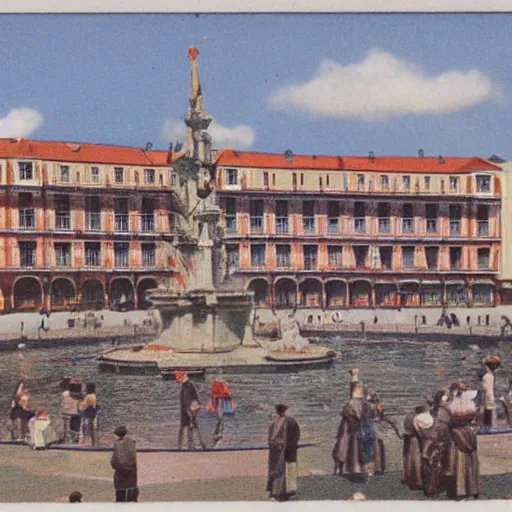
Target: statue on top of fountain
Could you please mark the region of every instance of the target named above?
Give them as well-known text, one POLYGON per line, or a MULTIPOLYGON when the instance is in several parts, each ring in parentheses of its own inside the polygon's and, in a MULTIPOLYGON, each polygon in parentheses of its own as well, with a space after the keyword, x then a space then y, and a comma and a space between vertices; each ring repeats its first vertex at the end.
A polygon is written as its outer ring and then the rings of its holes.
POLYGON ((295 317, 295 311, 291 311, 279 320, 280 339, 277 343, 277 347, 279 351, 288 352, 304 352, 309 345, 309 341, 301 336, 298 322, 295 317))

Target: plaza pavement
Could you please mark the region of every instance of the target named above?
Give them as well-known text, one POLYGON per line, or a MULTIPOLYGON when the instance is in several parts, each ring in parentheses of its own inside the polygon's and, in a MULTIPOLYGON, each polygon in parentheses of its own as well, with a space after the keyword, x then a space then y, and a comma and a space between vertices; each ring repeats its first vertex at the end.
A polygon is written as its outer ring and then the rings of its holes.
MULTIPOLYGON (((266 450, 256 451, 222 452, 138 453, 138 467, 141 502, 162 501, 207 501, 268 500, 265 490, 267 454, 266 450)), ((113 497, 112 471, 109 464, 110 452, 85 452, 49 450, 36 452, 25 446, 0 446, 0 502, 65 502, 70 492, 76 489, 81 491, 88 502, 111 502, 113 497)), ((350 482, 343 478, 332 475, 331 446, 326 444, 302 449, 299 456, 300 478, 297 499, 306 500, 347 499, 356 491, 364 492, 368 499, 410 500, 425 499, 421 492, 412 492, 400 483, 400 456, 401 446, 397 438, 386 440, 389 469, 385 475, 373 477, 364 482, 350 482)), ((479 436, 479 452, 481 467, 481 499, 501 499, 512 493, 512 436, 479 436)))

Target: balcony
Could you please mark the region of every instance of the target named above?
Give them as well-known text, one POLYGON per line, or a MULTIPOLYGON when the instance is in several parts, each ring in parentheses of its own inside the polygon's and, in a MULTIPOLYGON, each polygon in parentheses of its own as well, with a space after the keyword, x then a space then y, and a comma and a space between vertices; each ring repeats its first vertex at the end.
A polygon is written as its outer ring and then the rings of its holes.
POLYGON ((226 218, 226 229, 227 233, 236 233, 237 231, 237 226, 236 215, 227 215, 226 218))
POLYGON ((276 232, 279 234, 288 234, 289 232, 289 220, 287 216, 285 217, 276 217, 276 232))
POLYGON ((55 229, 58 230, 71 230, 71 216, 69 212, 65 212, 67 213, 58 213, 56 214, 55 223, 55 229))
POLYGON ((142 266, 147 268, 148 267, 155 267, 156 265, 156 255, 154 252, 150 252, 146 253, 142 252, 142 266))
POLYGON ((155 217, 153 213, 149 213, 151 214, 142 214, 138 217, 140 217, 140 231, 144 233, 150 233, 155 232, 155 217))
POLYGON ((129 256, 127 252, 123 252, 121 253, 116 253, 115 256, 115 267, 118 268, 126 268, 130 265, 128 265, 129 261, 129 256))
POLYGON ((255 234, 259 234, 263 233, 263 216, 251 216, 250 219, 250 227, 251 233, 255 234))
POLYGON ((365 217, 360 217, 358 218, 354 218, 354 232, 357 233, 366 233, 366 221, 365 217))
POLYGON ((65 253, 61 254, 57 254, 56 257, 56 267, 63 268, 70 268, 72 265, 71 258, 71 254, 69 253, 65 253))
POLYGON ((315 233, 315 217, 313 216, 304 216, 303 219, 303 230, 305 234, 310 234, 315 233))
POLYGON ((276 262, 276 266, 279 268, 289 268, 290 266, 290 256, 288 255, 277 255, 276 262))
POLYGON ((483 237, 488 237, 489 235, 489 222, 488 220, 484 220, 482 221, 477 221, 477 232, 478 236, 483 237))
POLYGON ((379 233, 390 233, 391 231, 391 223, 390 218, 379 218, 378 221, 378 227, 379 233))
POLYGON ((85 229, 88 231, 101 231, 102 224, 101 219, 101 213, 99 212, 86 212, 85 217, 86 222, 85 229))
POLYGON ((328 233, 331 234, 335 234, 339 233, 339 222, 338 218, 329 218, 328 221, 328 233))
POLYGON ((128 214, 115 214, 115 231, 118 232, 126 232, 130 231, 130 227, 129 216, 128 214))
POLYGON ((460 236, 461 234, 461 221, 459 220, 450 220, 450 235, 453 236, 460 236))
POLYGON ((307 256, 307 254, 304 258, 304 269, 307 270, 316 270, 317 268, 317 258, 314 256, 307 256))
POLYGON ((426 219, 426 232, 430 234, 434 234, 438 232, 437 221, 437 219, 426 219))
POLYGON ((410 234, 414 233, 414 218, 403 218, 402 221, 402 233, 405 234, 410 234))

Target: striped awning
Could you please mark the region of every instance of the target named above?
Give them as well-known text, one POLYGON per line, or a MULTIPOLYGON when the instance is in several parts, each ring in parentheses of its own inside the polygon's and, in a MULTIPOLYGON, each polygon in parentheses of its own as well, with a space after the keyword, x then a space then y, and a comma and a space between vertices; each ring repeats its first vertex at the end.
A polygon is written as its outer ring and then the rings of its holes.
POLYGON ((408 280, 403 280, 399 281, 399 283, 400 285, 405 284, 420 284, 420 282, 419 280, 415 280, 412 279, 408 280))
POLYGON ((502 289, 506 289, 508 290, 512 289, 512 283, 510 282, 503 282, 501 283, 501 287, 502 289))

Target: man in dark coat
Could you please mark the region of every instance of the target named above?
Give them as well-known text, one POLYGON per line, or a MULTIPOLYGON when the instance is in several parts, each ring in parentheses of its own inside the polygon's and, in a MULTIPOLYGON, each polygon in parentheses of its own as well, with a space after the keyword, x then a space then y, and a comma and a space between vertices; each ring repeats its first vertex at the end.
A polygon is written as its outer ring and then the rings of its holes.
POLYGON ((194 431, 196 432, 201 446, 204 450, 206 448, 201 438, 199 427, 197 421, 197 417, 200 407, 197 391, 185 372, 176 371, 176 380, 181 384, 180 395, 180 425, 178 441, 178 447, 182 450, 183 440, 183 436, 185 429, 187 430, 188 444, 188 450, 193 449, 194 439, 193 440, 194 431))
POLYGON ((113 452, 110 463, 112 467, 115 471, 114 476, 114 484, 116 496, 116 502, 137 502, 138 495, 137 478, 136 443, 133 439, 126 437, 127 431, 126 427, 120 426, 115 431, 115 435, 119 438, 114 441, 113 452))
POLYGON ((300 437, 300 428, 297 422, 291 417, 286 416, 285 414, 288 407, 283 404, 276 405, 277 418, 270 426, 269 431, 268 442, 269 446, 267 490, 272 497, 279 501, 284 501, 288 499, 297 492, 297 457, 298 445, 300 437))

